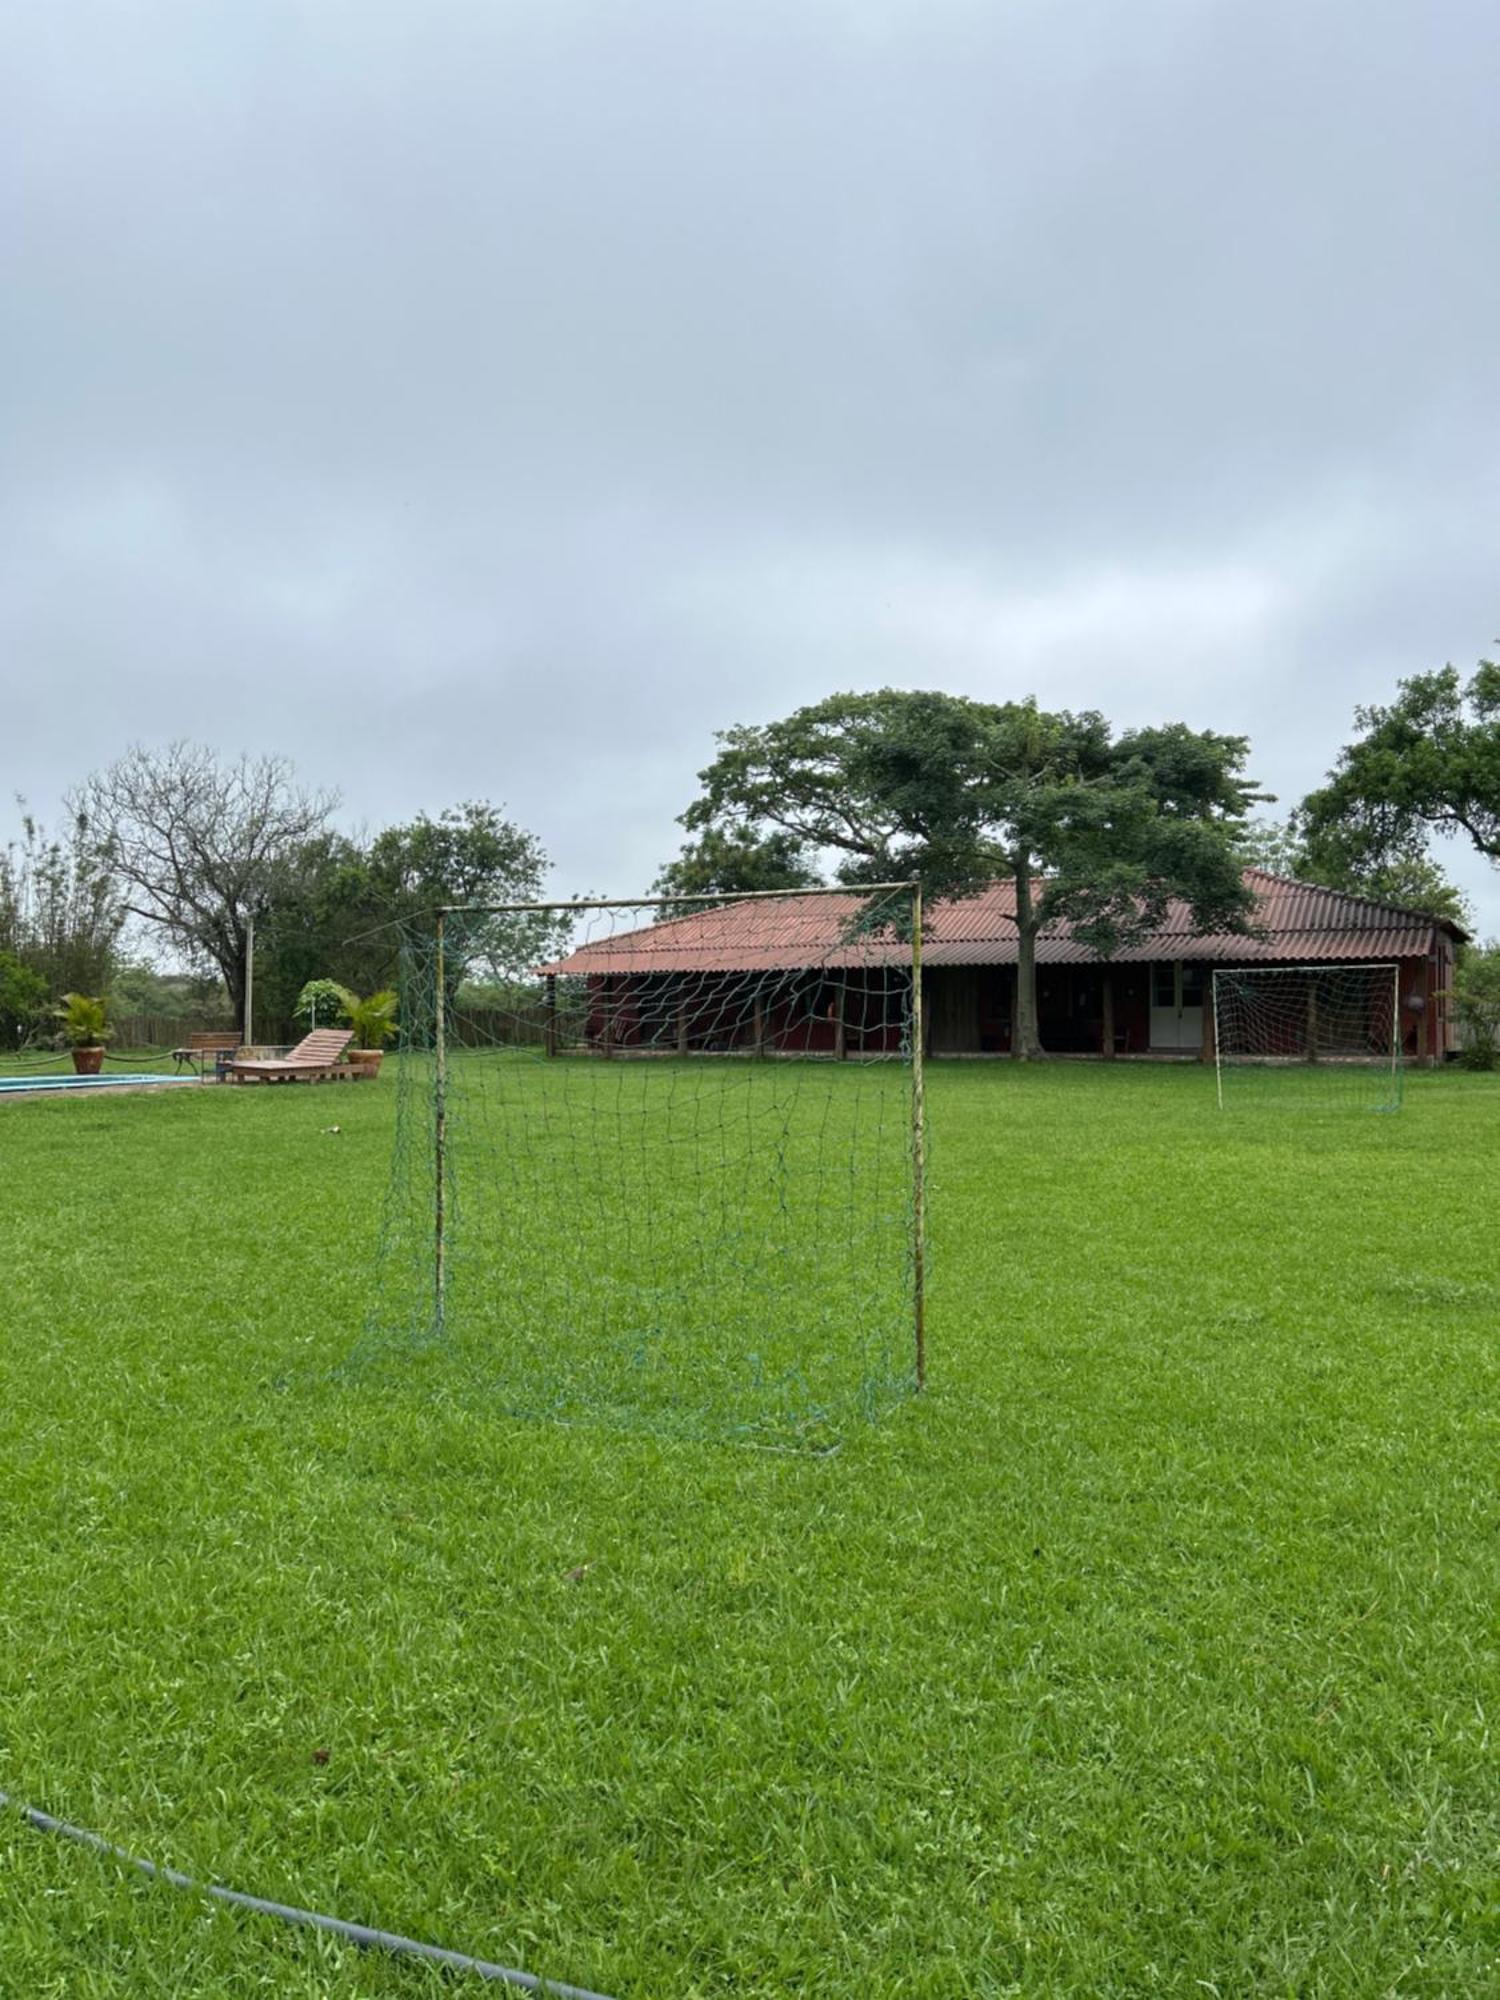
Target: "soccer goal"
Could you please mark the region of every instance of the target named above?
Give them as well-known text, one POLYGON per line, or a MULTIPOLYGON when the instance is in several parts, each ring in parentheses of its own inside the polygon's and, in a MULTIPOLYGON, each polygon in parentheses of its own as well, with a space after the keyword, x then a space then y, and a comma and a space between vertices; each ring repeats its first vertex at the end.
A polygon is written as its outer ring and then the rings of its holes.
POLYGON ((403 949, 396 1150, 376 1306, 356 1363, 527 1415, 803 1447, 833 1444, 851 1419, 873 1417, 924 1382, 924 1158, 919 892, 905 883, 865 889, 444 910, 403 949))
POLYGON ((1213 977, 1214 1026, 1219 1106, 1258 1099, 1281 1105, 1327 1106, 1341 1103, 1370 1110, 1393 1111, 1401 1104, 1403 1075, 1398 965, 1219 967, 1213 977))

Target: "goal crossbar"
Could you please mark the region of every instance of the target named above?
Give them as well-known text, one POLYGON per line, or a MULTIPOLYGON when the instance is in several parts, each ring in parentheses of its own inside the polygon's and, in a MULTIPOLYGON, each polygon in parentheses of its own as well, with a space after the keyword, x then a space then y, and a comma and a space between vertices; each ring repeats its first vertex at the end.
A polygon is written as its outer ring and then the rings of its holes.
POLYGON ((473 903, 436 906, 434 915, 539 913, 638 908, 698 904, 724 905, 797 898, 842 896, 855 898, 902 892, 915 893, 920 885, 914 878, 890 882, 737 892, 701 892, 622 898, 578 898, 539 902, 473 903))

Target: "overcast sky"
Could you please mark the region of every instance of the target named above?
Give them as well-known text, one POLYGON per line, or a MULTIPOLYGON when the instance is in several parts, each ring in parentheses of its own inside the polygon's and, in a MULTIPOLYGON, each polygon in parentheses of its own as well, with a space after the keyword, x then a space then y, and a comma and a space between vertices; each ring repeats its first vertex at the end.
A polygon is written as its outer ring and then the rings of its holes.
MULTIPOLYGON (((1385 699, 1400 675, 1492 652, 1500 623, 1500 9, 1493 0, 986 0, 423 0, 6 2, 0 85, 0 676, 0 786, 51 812, 66 786, 137 739, 285 751, 370 826, 474 795, 505 802, 555 856, 558 893, 640 888, 683 837, 675 826, 719 727, 772 717, 838 688, 915 685, 1248 732, 1257 774, 1291 804, 1328 768, 1359 702, 1385 699)), ((1500 932, 1500 875, 1455 847, 1442 854, 1500 932)))

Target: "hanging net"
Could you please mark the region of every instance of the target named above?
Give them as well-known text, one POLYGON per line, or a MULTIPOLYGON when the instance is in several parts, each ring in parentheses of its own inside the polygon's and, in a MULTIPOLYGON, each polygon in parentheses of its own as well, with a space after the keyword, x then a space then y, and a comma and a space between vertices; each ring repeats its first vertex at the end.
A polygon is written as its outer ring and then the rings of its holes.
POLYGON ((1215 971, 1213 989, 1220 1106, 1262 1101, 1276 1105, 1319 1107, 1340 1105, 1379 1111, 1395 1111, 1401 1104, 1403 1072, 1399 1019, 1398 967, 1389 964, 1358 966, 1222 968, 1215 971))
POLYGON ((815 1448, 833 1444, 851 1420, 872 1418, 914 1386, 920 1257, 910 889, 894 893, 731 898, 710 908, 641 904, 446 913, 441 934, 409 935, 403 949, 396 1147, 375 1309, 350 1366, 428 1394, 473 1397, 526 1416, 815 1448))

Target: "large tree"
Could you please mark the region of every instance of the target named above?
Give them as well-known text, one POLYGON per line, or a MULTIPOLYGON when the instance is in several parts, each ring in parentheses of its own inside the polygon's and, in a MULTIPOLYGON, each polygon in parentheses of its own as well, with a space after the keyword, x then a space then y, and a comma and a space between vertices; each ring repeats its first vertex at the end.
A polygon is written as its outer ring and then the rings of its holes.
MULTIPOLYGON (((372 843, 368 858, 372 885, 385 907, 425 926, 438 906, 522 905, 541 902, 551 862, 537 837, 504 816, 502 809, 484 801, 469 801, 443 811, 435 820, 423 813, 409 823, 385 829, 372 843)), ((571 930, 571 919, 545 910, 522 910, 471 915, 452 927, 450 965, 455 981, 468 977, 494 984, 525 976, 533 966, 554 954, 571 930)))
POLYGON ((372 883, 366 844, 333 830, 324 830, 299 846, 274 872, 256 932, 257 1015, 278 1035, 291 1032, 297 996, 309 979, 332 978, 363 995, 392 983, 399 948, 399 926, 390 920, 396 914, 372 883))
POLYGON ((157 928, 193 963, 214 965, 223 978, 235 1020, 243 1017, 250 923, 269 907, 274 884, 292 856, 322 829, 336 801, 334 795, 302 789, 288 760, 273 756, 222 760, 208 748, 180 740, 159 751, 138 746, 82 786, 76 805, 86 816, 97 856, 120 880, 128 913, 157 928))
POLYGON ((1468 838, 1479 852, 1500 863, 1500 664, 1483 660, 1466 684, 1453 666, 1403 680, 1391 705, 1358 707, 1355 719, 1360 735, 1343 749, 1325 785, 1305 798, 1297 816, 1298 829, 1314 861, 1366 870, 1422 852, 1428 833, 1468 838))
MULTIPOLYGON (((310 979, 331 978, 363 994, 397 979, 401 942, 408 933, 432 937, 434 911, 440 906, 538 901, 550 864, 538 839, 487 801, 471 801, 383 829, 364 844, 332 831, 320 833, 297 850, 277 872, 257 937, 257 988, 269 1017, 290 1023, 297 994, 310 979)), ((456 977, 511 978, 550 954, 564 926, 541 912, 469 920, 452 928, 456 977)))
POLYGON ((1116 735, 1099 713, 1046 712, 1033 701, 993 704, 937 693, 884 690, 869 694, 837 694, 771 724, 730 729, 681 822, 695 836, 726 829, 756 838, 783 833, 807 863, 831 854, 839 879, 852 883, 920 876, 930 897, 963 894, 1000 875, 1014 880, 1019 963, 1013 1051, 1022 1059, 1041 1054, 1036 1008, 1036 945, 1046 928, 1061 919, 1100 955, 1151 932, 1173 896, 1185 898, 1203 930, 1246 929, 1253 903, 1243 884, 1236 839, 1251 806, 1263 797, 1243 775, 1246 739, 1172 725, 1116 735))
POLYGON ((410 822, 383 829, 371 843, 367 861, 376 890, 390 907, 429 912, 437 906, 538 900, 549 862, 538 838, 503 815, 503 810, 486 801, 466 801, 431 817, 423 812, 410 822))

